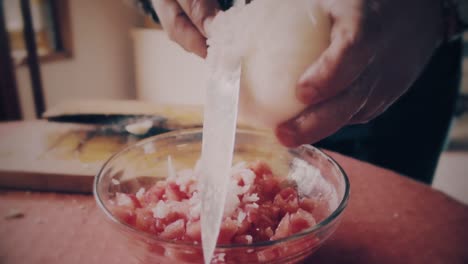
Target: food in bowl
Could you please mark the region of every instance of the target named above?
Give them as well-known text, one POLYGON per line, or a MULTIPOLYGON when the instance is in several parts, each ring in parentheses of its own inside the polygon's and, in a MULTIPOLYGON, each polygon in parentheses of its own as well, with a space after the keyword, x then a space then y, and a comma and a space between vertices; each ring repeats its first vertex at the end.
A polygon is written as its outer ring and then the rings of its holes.
MULTIPOLYGON (((212 263, 300 263, 313 253, 335 230, 348 200, 349 184, 345 173, 334 160, 321 151, 311 146, 303 146, 293 149, 288 149, 278 144, 274 138, 260 131, 237 130, 232 177, 230 196, 225 213, 232 230, 236 230, 236 234, 220 237, 224 242, 218 243, 212 263), (263 201, 260 193, 264 192, 268 182, 264 179, 269 179, 273 186, 279 187, 271 193, 270 203, 274 206, 277 194, 284 194, 283 200, 288 201, 290 196, 294 206, 297 196, 298 208, 296 212, 278 213, 275 224, 265 224, 260 221, 268 212, 261 211, 263 201), (295 233, 285 228, 286 237, 277 238, 281 234, 279 226, 291 227, 293 214, 304 211, 311 214, 315 222, 312 226, 295 233), (238 219, 249 221, 246 209, 248 204, 257 204, 259 208, 256 215, 252 209, 249 225, 257 223, 265 228, 242 230, 238 219), (246 182, 250 182, 249 175, 253 180, 253 189, 239 194, 246 182), (247 177, 241 181, 239 176, 247 177), (288 213, 290 218, 283 218, 288 213)), ((129 252, 143 264, 203 263, 202 245, 199 241, 196 221, 197 211, 196 206, 184 207, 183 200, 196 201, 197 161, 200 157, 202 142, 202 132, 198 129, 167 133, 141 141, 117 153, 105 163, 95 179, 94 192, 97 203, 109 222, 126 242, 129 252), (170 212, 165 211, 167 203, 180 206, 176 209, 184 212, 185 216, 174 214, 179 219, 172 221, 170 212)), ((276 203, 281 203, 278 197, 276 203)), ((277 216, 274 209, 273 216, 277 216)))
MULTIPOLYGON (((319 201, 313 198, 300 196, 295 182, 285 177, 276 177, 267 163, 260 161, 247 164, 243 162, 234 166, 232 170, 227 200, 220 232, 218 239, 218 244, 248 244, 284 238, 314 226, 317 222, 316 218, 324 213, 314 215, 319 201)), ((138 229, 164 239, 201 243, 200 211, 201 205, 197 182, 197 175, 196 170, 184 169, 158 182, 146 191, 143 187, 135 194, 117 193, 111 211, 122 221, 138 229)))

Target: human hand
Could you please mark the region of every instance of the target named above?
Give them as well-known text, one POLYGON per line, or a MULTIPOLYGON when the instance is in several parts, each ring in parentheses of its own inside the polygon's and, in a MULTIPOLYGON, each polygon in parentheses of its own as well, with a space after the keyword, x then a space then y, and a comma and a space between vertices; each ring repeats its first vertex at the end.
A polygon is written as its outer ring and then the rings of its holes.
POLYGON ((219 9, 218 2, 215 0, 152 0, 153 5, 157 13, 162 26, 167 33, 170 39, 176 42, 187 51, 192 52, 203 58, 207 56, 206 33, 206 26, 219 9))
POLYGON ((331 43, 319 59, 310 66, 299 80, 296 89, 297 98, 308 106, 302 113, 278 126, 275 131, 278 138, 284 145, 292 147, 321 140, 347 125, 368 122, 382 113, 405 92, 421 72, 442 39, 443 26, 441 4, 439 0, 346 0, 318 0, 332 20, 331 43))

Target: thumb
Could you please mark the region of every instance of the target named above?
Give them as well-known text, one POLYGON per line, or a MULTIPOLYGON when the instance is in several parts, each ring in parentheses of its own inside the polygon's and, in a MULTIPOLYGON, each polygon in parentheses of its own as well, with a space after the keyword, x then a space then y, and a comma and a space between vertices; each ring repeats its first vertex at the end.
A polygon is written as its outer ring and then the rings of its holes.
POLYGON ((361 22, 358 14, 350 14, 334 17, 334 22, 332 26, 331 39, 331 44, 322 54, 315 63, 310 66, 300 78, 296 90, 297 98, 302 102, 309 105, 316 104, 327 100, 337 95, 343 91, 358 78, 372 60, 373 56, 372 50, 366 42, 363 35, 361 22))
POLYGON ((205 30, 211 20, 216 14, 219 10, 219 6, 217 0, 177 0, 179 4, 195 26, 201 33, 205 37, 207 37, 207 31, 205 30))

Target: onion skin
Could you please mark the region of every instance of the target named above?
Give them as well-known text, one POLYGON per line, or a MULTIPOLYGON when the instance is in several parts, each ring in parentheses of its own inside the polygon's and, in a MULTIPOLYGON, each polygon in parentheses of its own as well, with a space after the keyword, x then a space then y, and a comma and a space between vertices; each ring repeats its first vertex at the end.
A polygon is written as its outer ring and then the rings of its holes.
POLYGON ((305 109, 306 105, 300 102, 296 97, 295 88, 299 78, 303 73, 322 53, 329 46, 330 40, 331 21, 325 13, 314 1, 306 0, 256 0, 244 8, 250 13, 248 17, 250 37, 246 38, 247 46, 242 61, 241 85, 239 107, 239 115, 242 120, 253 126, 265 128, 274 128, 281 123, 297 115, 305 109))

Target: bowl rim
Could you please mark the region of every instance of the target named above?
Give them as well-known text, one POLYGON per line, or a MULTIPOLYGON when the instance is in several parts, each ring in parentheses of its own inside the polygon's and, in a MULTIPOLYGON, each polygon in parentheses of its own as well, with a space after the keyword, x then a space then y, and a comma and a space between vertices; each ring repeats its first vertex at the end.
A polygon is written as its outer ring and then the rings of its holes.
MULTIPOLYGON (((122 221, 113 215, 105 205, 98 191, 98 185, 107 166, 120 156, 129 151, 135 148, 140 147, 150 142, 157 140, 162 140, 173 137, 175 138, 195 134, 202 133, 202 128, 191 128, 189 129, 183 129, 165 133, 146 138, 130 145, 113 154, 105 161, 94 178, 93 187, 93 195, 97 204, 100 209, 112 223, 117 225, 127 231, 157 242, 171 244, 177 246, 185 246, 201 248, 201 243, 196 244, 192 242, 178 241, 167 239, 163 239, 138 229, 122 221)), ((313 226, 300 232, 280 239, 258 242, 250 244, 217 244, 215 249, 250 248, 248 249, 267 247, 299 239, 307 236, 310 234, 327 226, 335 220, 343 212, 347 205, 350 193, 350 184, 348 176, 342 167, 330 156, 323 151, 311 145, 305 144, 292 149, 304 148, 309 151, 313 151, 321 155, 327 160, 340 172, 343 179, 345 188, 343 197, 335 210, 324 219, 317 223, 313 226)), ((236 134, 240 133, 255 134, 261 136, 271 137, 272 135, 263 131, 245 128, 237 128, 236 134)))

